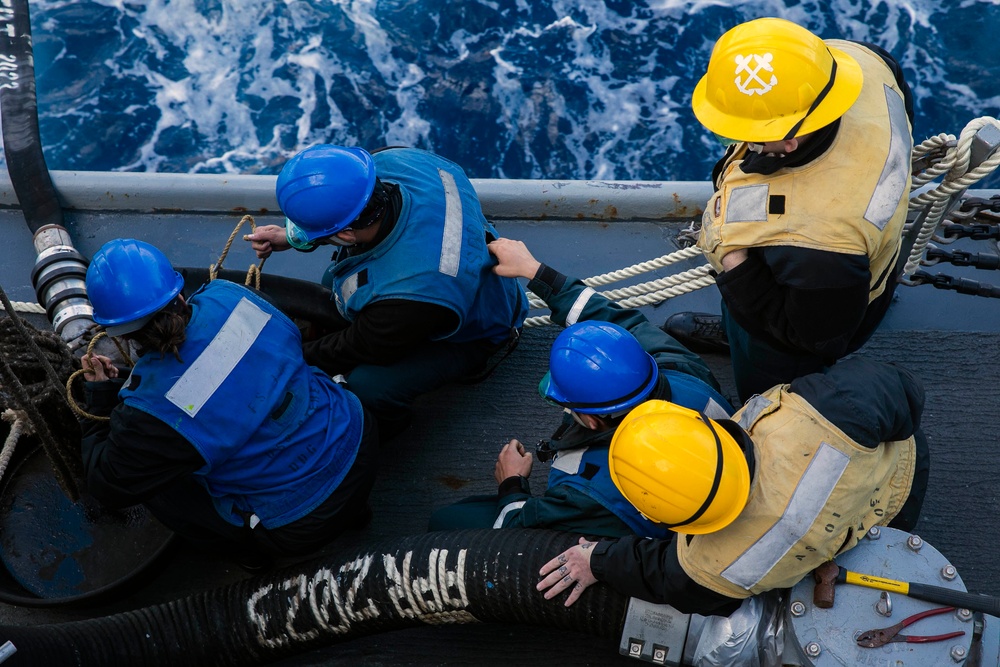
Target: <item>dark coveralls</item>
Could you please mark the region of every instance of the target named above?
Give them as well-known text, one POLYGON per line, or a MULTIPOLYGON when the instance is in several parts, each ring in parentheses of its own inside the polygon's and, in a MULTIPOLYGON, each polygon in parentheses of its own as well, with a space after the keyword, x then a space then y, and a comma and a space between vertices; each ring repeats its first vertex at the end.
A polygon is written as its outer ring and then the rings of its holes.
MULTIPOLYGON (((511 477, 502 481, 496 496, 474 496, 436 511, 430 521, 430 530, 493 527, 500 513, 511 504, 523 501, 523 506, 507 511, 499 528, 546 528, 576 532, 590 536, 622 536, 635 534, 631 528, 599 502, 580 490, 564 484, 548 487, 542 496, 533 496, 527 478, 511 477)), ((699 356, 689 351, 673 338, 649 322, 639 310, 622 308, 592 290, 578 279, 568 277, 543 264, 527 288, 548 304, 553 322, 565 325, 572 309, 585 290, 593 292, 575 321, 601 321, 614 323, 628 330, 655 359, 660 369, 678 371, 694 377, 718 391, 719 385, 708 367, 699 356)), ((617 426, 625 415, 617 417, 608 431, 598 432, 579 425, 568 414, 564 414, 563 424, 550 441, 554 448, 609 446, 617 426)), ((649 399, 670 400, 670 389, 662 374, 649 399)), ((722 407, 731 414, 728 402, 722 407)))

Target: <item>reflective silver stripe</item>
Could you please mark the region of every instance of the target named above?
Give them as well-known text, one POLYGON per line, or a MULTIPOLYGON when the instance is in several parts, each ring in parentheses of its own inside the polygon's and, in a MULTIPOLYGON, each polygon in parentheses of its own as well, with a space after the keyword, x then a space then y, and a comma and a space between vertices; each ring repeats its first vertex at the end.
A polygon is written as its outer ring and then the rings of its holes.
POLYGON ((458 188, 453 176, 449 172, 439 169, 438 171, 443 185, 445 197, 445 216, 441 252, 439 263, 439 273, 457 277, 460 265, 463 231, 463 214, 461 198, 458 188))
POLYGON ((891 135, 888 155, 864 216, 866 220, 881 230, 888 224, 902 199, 906 195, 908 186, 907 182, 911 163, 911 143, 904 103, 901 97, 885 84, 884 89, 889 115, 891 135))
POLYGON ((712 398, 709 398, 702 412, 709 418, 714 420, 723 419, 728 419, 730 416, 727 410, 724 408, 712 398))
POLYGON ((233 369, 246 354, 270 319, 271 315, 243 297, 211 342, 164 395, 168 400, 193 418, 229 375, 233 369))
POLYGON ((753 395, 744 406, 738 420, 739 425, 745 430, 749 430, 757 419, 762 411, 771 405, 772 401, 760 395, 753 395))
POLYGON ((341 292, 343 303, 345 306, 353 294, 357 291, 358 285, 358 274, 355 273, 344 280, 341 288, 341 292))
POLYGON ((504 520, 508 513, 524 506, 526 502, 522 500, 511 503, 505 506, 497 518, 492 528, 497 529, 501 528, 504 520))
POLYGON ((577 474, 579 473, 583 455, 590 448, 588 447, 559 451, 556 455, 552 462, 551 467, 562 471, 568 474, 577 474))
POLYGON ((769 186, 765 184, 736 187, 730 193, 726 202, 725 223, 740 222, 762 222, 767 220, 769 186))
POLYGON ((575 301, 568 314, 566 319, 565 326, 571 326, 577 322, 582 312, 592 296, 596 293, 594 289, 587 287, 580 294, 575 301))
POLYGON ((722 572, 722 576, 730 582, 749 590, 763 579, 787 553, 791 548, 809 532, 850 462, 850 457, 823 441, 799 482, 780 519, 758 540, 735 561, 722 572))

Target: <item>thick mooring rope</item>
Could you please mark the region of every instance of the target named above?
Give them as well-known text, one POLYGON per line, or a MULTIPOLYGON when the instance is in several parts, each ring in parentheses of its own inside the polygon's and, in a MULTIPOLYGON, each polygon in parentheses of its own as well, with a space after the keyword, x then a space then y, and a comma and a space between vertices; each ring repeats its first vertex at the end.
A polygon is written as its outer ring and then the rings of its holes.
POLYGON ((30 421, 25 412, 7 408, 0 416, 2 420, 11 424, 9 432, 0 451, 0 479, 2 479, 13 455, 18 441, 22 434, 28 434, 32 433, 30 421))
POLYGON ((978 131, 989 124, 1000 130, 1000 120, 985 116, 973 120, 963 129, 957 142, 953 135, 938 135, 924 142, 914 149, 914 157, 921 157, 941 148, 948 147, 943 158, 920 174, 913 177, 913 189, 917 188, 944 174, 944 179, 936 188, 912 197, 909 204, 910 211, 927 208, 928 212, 912 247, 903 271, 904 281, 919 269, 927 246, 949 209, 948 203, 954 195, 966 189, 994 171, 1000 163, 1000 150, 996 150, 976 168, 969 170, 972 143, 978 131))
POLYGON ((67 497, 75 501, 78 497, 76 477, 83 473, 78 446, 72 445, 79 442, 79 427, 69 412, 64 411, 64 416, 59 414, 65 402, 59 389, 62 385, 59 373, 68 376, 74 367, 72 355, 65 343, 55 333, 38 330, 18 317, 1 286, 0 297, 8 316, 0 321, 0 390, 0 397, 8 404, 1 407, 26 413, 29 422, 52 466, 56 478, 67 497), (59 426, 62 437, 57 439, 50 428, 50 421, 42 412, 42 407, 51 413, 52 426, 59 426), (74 434, 67 434, 65 429, 75 429, 74 434))

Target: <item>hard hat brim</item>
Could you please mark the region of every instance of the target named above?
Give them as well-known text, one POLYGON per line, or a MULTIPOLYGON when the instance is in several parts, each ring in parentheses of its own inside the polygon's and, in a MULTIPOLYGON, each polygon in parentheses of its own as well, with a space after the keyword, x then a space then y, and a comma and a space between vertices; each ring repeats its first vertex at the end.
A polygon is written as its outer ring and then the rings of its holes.
MULTIPOLYGON (((759 143, 783 140, 789 131, 806 113, 770 119, 755 120, 729 114, 719 109, 710 102, 707 90, 707 73, 697 84, 692 96, 692 108, 699 122, 713 133, 738 141, 759 143)), ((825 127, 845 114, 857 99, 863 86, 863 73, 860 65, 855 59, 840 49, 826 45, 838 65, 834 82, 829 92, 817 108, 806 117, 795 136, 801 136, 825 127)))
MULTIPOLYGON (((586 407, 574 406, 569 408, 580 414, 606 415, 629 409, 643 402, 654 388, 659 380, 659 369, 654 358, 646 352, 650 366, 649 378, 641 389, 637 391, 634 397, 605 404, 595 407, 586 407)), ((567 407, 572 406, 572 401, 552 379, 551 372, 546 372, 539 384, 539 394, 547 401, 559 407, 567 407)))
POLYGON ((174 271, 174 285, 169 291, 165 292, 162 298, 153 302, 146 311, 135 317, 129 318, 122 317, 116 318, 101 318, 95 314, 94 321, 102 326, 109 336, 115 337, 134 332, 142 328, 159 311, 173 301, 176 296, 184 289, 184 279, 179 272, 174 271))

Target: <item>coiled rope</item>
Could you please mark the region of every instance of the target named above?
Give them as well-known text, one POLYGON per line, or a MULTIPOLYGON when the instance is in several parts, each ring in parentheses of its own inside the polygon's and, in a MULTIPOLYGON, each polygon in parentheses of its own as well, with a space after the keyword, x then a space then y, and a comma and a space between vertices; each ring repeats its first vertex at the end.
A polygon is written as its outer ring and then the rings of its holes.
POLYGON ((943 181, 933 189, 910 198, 909 208, 912 212, 927 208, 927 213, 912 247, 903 271, 903 283, 919 268, 927 246, 949 209, 949 202, 954 195, 966 189, 994 171, 1000 163, 1000 150, 995 150, 978 166, 969 171, 972 143, 978 131, 989 124, 1000 130, 1000 121, 992 117, 984 116, 967 123, 956 143, 954 135, 940 134, 927 140, 914 148, 913 154, 914 160, 945 148, 944 157, 920 173, 913 176, 912 191, 943 175, 943 181))
MULTIPOLYGON (((70 375, 73 367, 73 357, 67 345, 54 333, 35 329, 17 315, 4 290, 0 286, 0 300, 8 316, 0 320, 0 397, 4 403, 4 412, 11 410, 14 414, 11 428, 0 456, 0 460, 8 460, 20 436, 29 432, 36 434, 44 451, 52 465, 57 480, 67 497, 75 501, 79 496, 76 480, 83 472, 79 449, 79 425, 63 407, 65 403, 61 393, 62 377, 70 375)), ((4 421, 12 421, 6 415, 4 421)))

